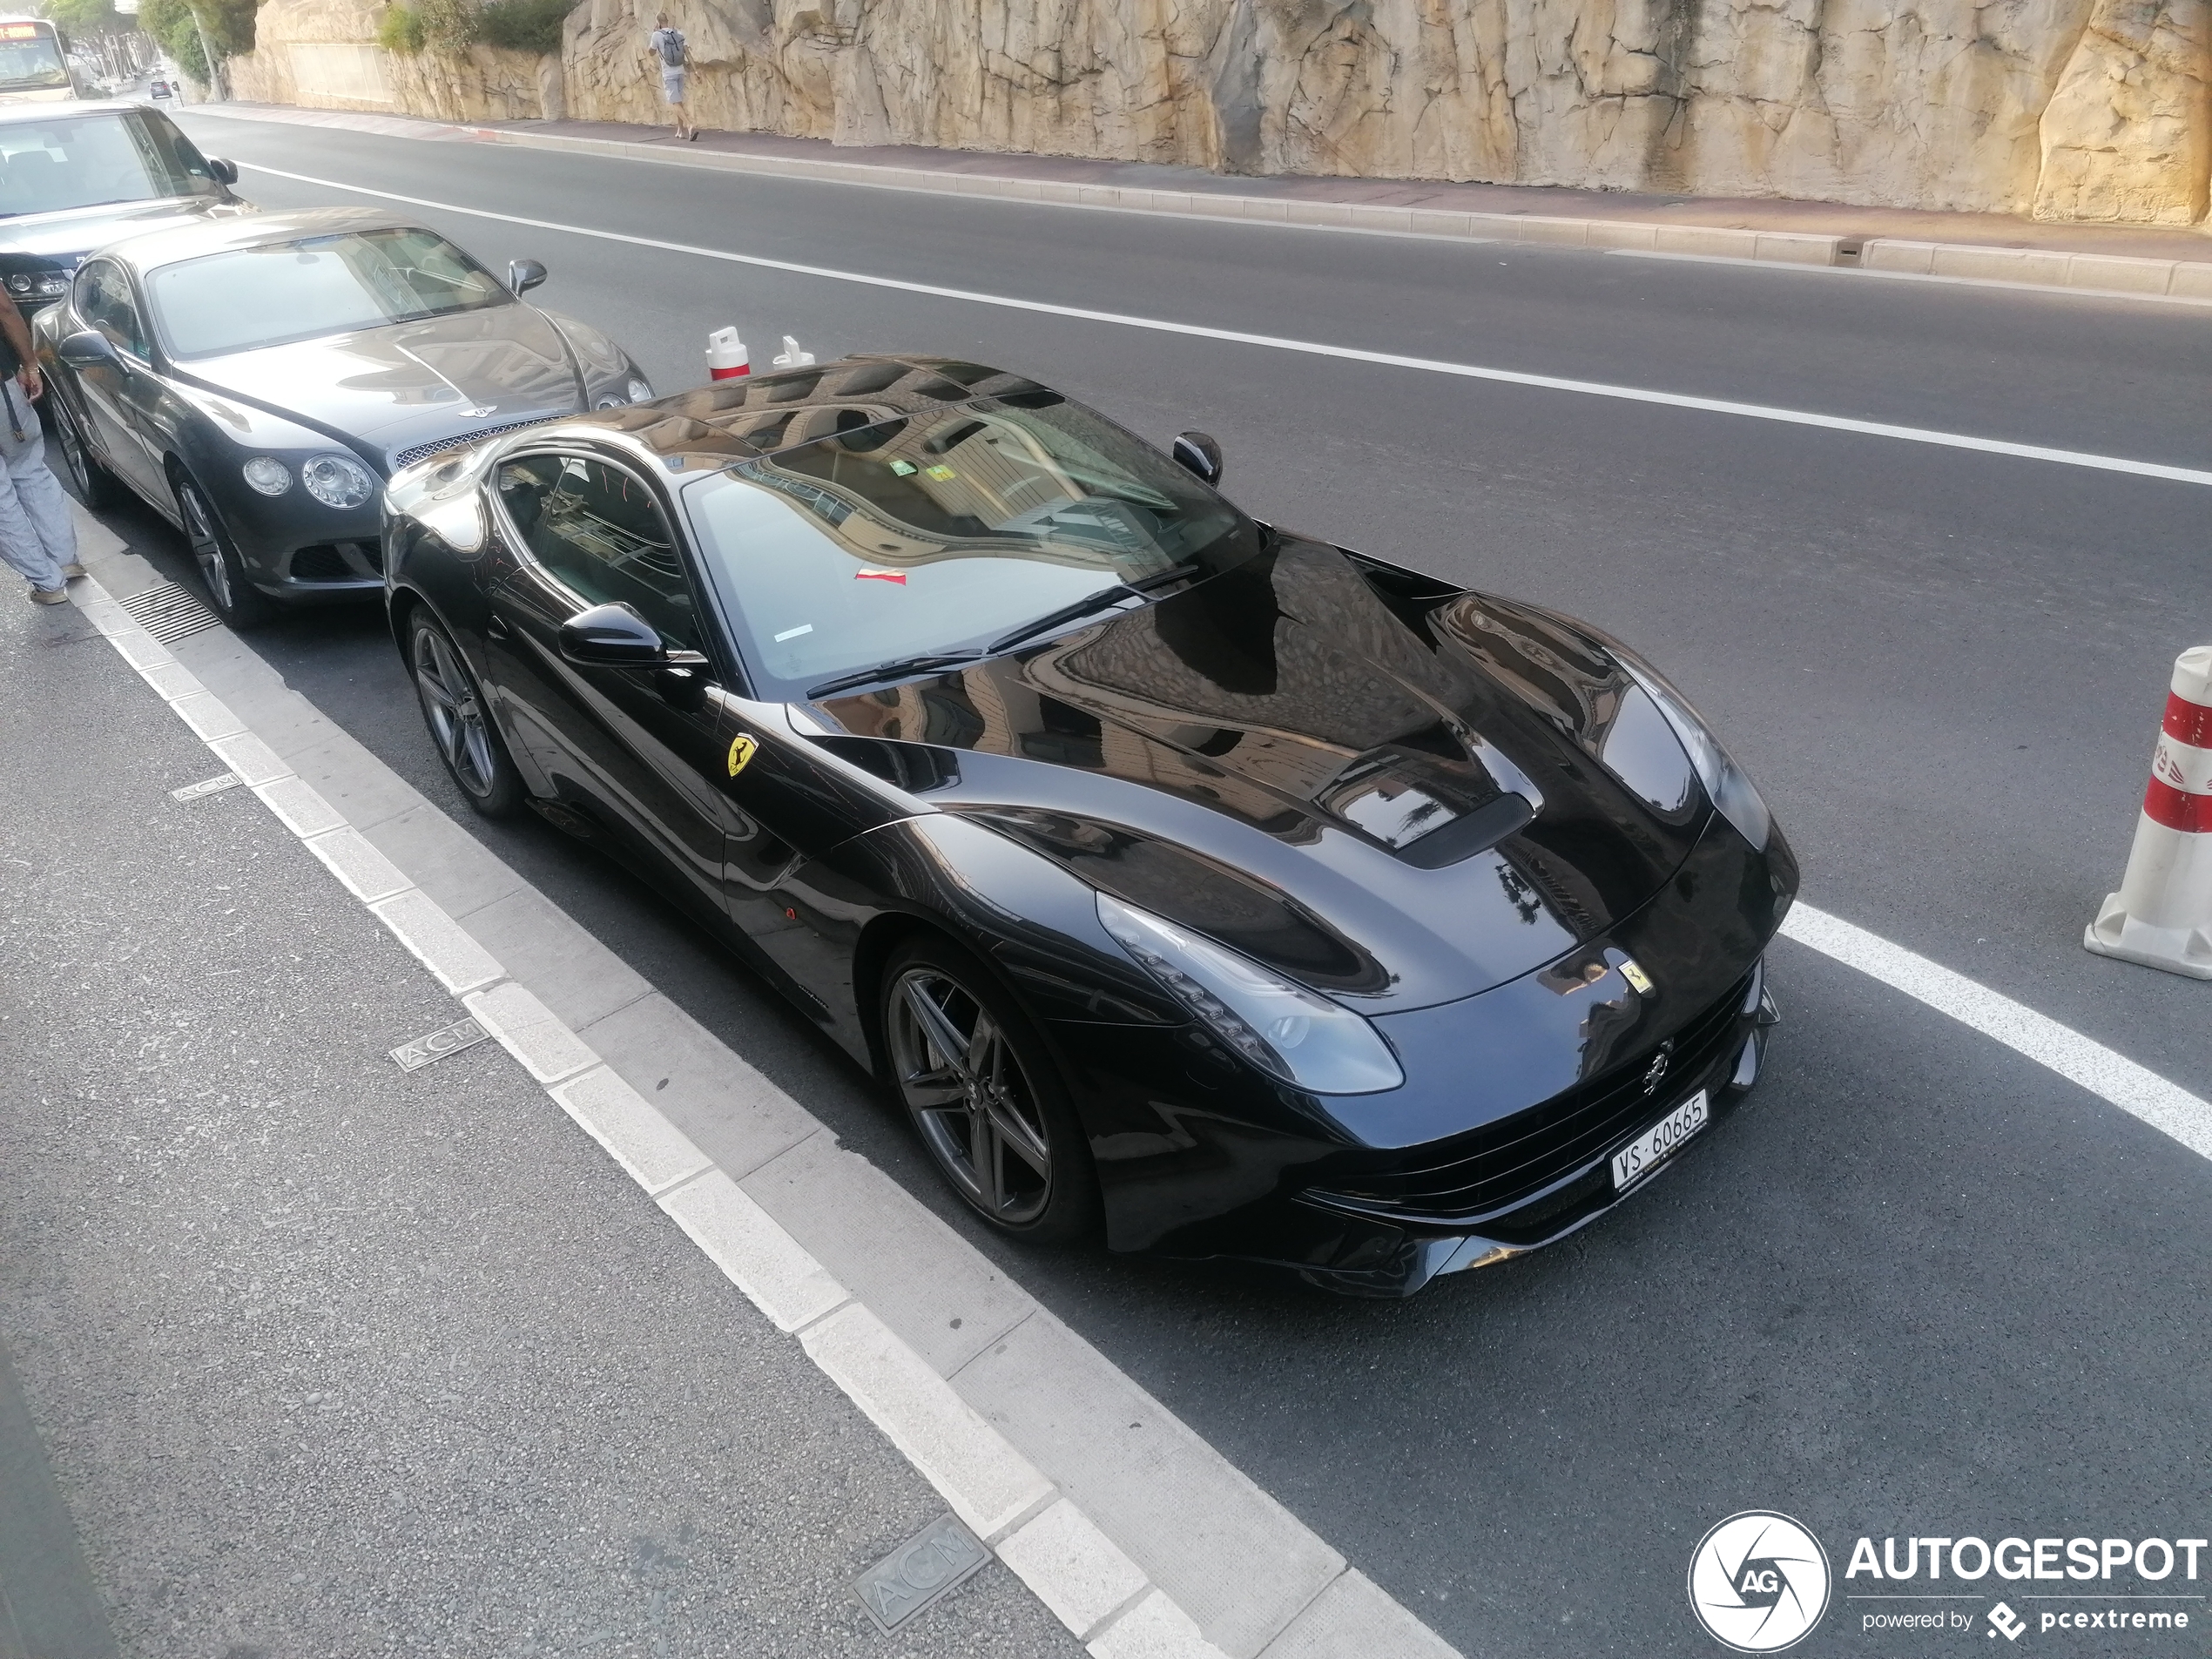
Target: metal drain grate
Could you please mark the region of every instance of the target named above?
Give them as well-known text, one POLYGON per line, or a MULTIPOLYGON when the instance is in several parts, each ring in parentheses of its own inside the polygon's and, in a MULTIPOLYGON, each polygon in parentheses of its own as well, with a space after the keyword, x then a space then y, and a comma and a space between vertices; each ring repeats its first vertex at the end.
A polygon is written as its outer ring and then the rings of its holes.
POLYGON ((166 644, 219 623, 219 616, 183 587, 172 583, 162 583, 118 601, 123 609, 134 617, 156 640, 166 644))

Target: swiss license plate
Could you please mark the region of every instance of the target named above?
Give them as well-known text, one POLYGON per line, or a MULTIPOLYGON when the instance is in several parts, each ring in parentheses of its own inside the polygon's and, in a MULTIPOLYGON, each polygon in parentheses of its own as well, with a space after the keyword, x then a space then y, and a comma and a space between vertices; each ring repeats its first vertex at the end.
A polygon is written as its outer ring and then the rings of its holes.
POLYGON ((1653 1169, 1706 1126, 1710 1117, 1708 1091, 1701 1089, 1614 1156, 1612 1162, 1613 1184, 1616 1190, 1623 1190, 1651 1172, 1653 1169))

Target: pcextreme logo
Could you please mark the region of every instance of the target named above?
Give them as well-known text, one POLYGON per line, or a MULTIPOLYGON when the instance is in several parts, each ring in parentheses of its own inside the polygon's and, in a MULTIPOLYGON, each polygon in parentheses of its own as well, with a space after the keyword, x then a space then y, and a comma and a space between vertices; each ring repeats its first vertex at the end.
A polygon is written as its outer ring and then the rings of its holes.
POLYGON ((1688 1578, 1691 1610, 1705 1630, 1721 1643, 1741 1653, 1775 1653, 1796 1644, 1813 1629, 1828 1607, 1831 1587, 1831 1568, 1824 1549, 1809 1530, 1790 1517, 1771 1512, 1749 1510, 1729 1517, 1707 1533, 1694 1552, 1688 1578))

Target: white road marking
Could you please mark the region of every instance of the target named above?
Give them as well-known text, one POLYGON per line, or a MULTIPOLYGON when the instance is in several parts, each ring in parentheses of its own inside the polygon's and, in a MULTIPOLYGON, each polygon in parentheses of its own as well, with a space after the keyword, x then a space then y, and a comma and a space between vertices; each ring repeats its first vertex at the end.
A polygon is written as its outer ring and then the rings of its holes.
POLYGON ((1833 915, 1800 903, 1787 915, 1782 934, 1898 990, 2047 1068, 2168 1135, 2198 1155, 2212 1159, 2212 1104, 2103 1045, 1978 982, 1833 915))
POLYGON ((1526 373, 1061 305, 815 266, 466 206, 241 162, 250 171, 382 199, 537 229, 853 284, 1064 318, 1516 386, 1784 423, 2201 485, 2212 485, 2212 471, 1823 414, 1526 373))

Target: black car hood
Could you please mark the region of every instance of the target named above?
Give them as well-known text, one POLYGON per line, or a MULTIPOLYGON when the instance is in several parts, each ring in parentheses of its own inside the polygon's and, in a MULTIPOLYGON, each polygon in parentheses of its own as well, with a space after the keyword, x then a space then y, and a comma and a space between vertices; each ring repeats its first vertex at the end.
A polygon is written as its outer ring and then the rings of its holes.
POLYGON ((1563 619, 1479 594, 1394 595, 1339 549, 1288 537, 1243 566, 1028 654, 817 705, 850 736, 828 738, 938 806, 976 816, 1121 896, 1180 920, 1339 996, 1409 1009, 1475 994, 1526 973, 1600 935, 1649 900, 1687 858, 1710 813, 1688 759, 1642 691, 1593 637, 1563 619))
POLYGON ((72 268, 85 254, 124 238, 254 211, 249 204, 206 197, 184 197, 69 209, 0 219, 0 257, 22 256, 62 268, 72 268))
POLYGON ((352 435, 389 455, 418 446, 576 412, 584 406, 584 388, 567 342, 550 318, 527 304, 518 302, 192 361, 187 366, 196 380, 271 408, 297 410, 328 428, 352 435))

